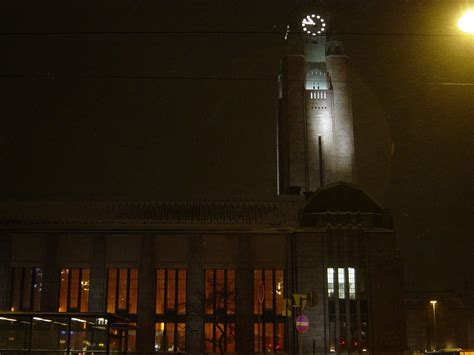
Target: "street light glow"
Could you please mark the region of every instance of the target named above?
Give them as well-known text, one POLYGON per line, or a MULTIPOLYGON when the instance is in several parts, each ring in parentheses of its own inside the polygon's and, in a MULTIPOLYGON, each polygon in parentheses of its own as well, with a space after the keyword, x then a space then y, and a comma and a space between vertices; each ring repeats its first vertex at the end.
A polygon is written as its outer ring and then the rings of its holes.
POLYGON ((458 22, 458 26, 460 30, 466 33, 474 34, 474 10, 469 10, 462 16, 458 22))
POLYGON ((429 302, 433 305, 437 304, 437 301, 436 300, 432 300, 429 302))

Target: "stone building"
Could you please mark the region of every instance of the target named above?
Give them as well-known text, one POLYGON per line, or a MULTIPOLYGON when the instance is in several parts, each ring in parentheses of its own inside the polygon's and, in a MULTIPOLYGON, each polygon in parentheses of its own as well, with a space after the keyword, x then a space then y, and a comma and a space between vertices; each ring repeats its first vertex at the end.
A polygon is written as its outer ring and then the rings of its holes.
POLYGON ((301 346, 304 353, 347 353, 397 354, 402 351, 404 342, 403 320, 401 314, 401 273, 391 216, 354 184, 354 144, 348 61, 340 42, 326 40, 324 17, 309 12, 298 20, 289 36, 290 45, 298 49, 283 58, 282 66, 278 139, 279 195, 269 201, 245 201, 67 202, 5 202, 0 204, 0 310, 0 349, 41 349, 51 351, 96 351, 112 345, 132 353, 185 352, 189 354, 279 352, 294 354, 301 346), (120 317, 124 336, 118 340, 119 327, 111 333, 115 338, 100 343, 93 335, 95 329, 103 329, 110 314, 120 317), (295 318, 303 313, 309 317, 309 330, 302 335, 295 331, 295 318), (36 329, 51 332, 59 341, 45 344, 36 329), (29 325, 21 341, 15 330, 22 324, 29 325), (305 35, 295 34, 295 26, 305 27, 305 35), (66 321, 54 321, 62 314, 69 316, 66 321), (70 331, 79 321, 81 330, 70 331))

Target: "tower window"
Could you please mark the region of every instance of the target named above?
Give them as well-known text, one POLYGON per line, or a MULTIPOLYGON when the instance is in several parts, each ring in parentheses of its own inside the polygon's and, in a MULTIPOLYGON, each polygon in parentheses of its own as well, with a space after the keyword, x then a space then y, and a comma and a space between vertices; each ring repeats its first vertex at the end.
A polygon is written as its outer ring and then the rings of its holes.
POLYGON ((344 268, 338 268, 338 298, 340 299, 344 299, 345 297, 345 275, 344 268))

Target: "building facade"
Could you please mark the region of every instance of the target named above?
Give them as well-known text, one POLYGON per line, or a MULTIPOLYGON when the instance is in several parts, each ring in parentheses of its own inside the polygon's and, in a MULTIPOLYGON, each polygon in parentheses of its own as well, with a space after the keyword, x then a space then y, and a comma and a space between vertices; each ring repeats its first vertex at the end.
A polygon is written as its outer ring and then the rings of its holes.
MULTIPOLYGON (((294 197, 272 201, 220 201, 210 202, 182 201, 147 203, 22 203, 2 205, 0 306, 6 313, 0 316, 0 347, 8 348, 8 338, 2 337, 14 312, 104 312, 124 317, 137 328, 130 332, 127 346, 130 353, 181 352, 196 354, 220 352, 246 354, 262 351, 295 353, 301 341, 304 353, 360 353, 397 353, 401 350, 402 338, 399 307, 400 283, 399 265, 390 216, 355 186, 345 183, 336 183, 320 189, 308 199, 294 197), (294 321, 301 312, 310 318, 310 330, 301 336, 295 332, 294 321), (261 305, 258 296, 261 283, 265 294, 261 305)), ((84 337, 81 343, 93 348, 93 340, 84 337)))
POLYGON ((263 352, 330 354, 400 354, 405 346, 401 307, 401 273, 391 216, 355 185, 354 141, 348 60, 341 43, 325 38, 326 22, 320 14, 307 13, 289 28, 289 46, 297 49, 283 58, 280 85, 278 136, 279 195, 270 201, 201 201, 25 203, 6 202, 0 204, 0 343, 0 352, 20 349, 58 351, 62 353, 99 350, 105 346, 87 329, 101 326, 106 317, 87 322, 87 314, 101 314, 122 318, 127 332, 120 350, 142 354, 176 352, 193 354, 216 353, 249 354, 263 352), (34 344, 37 328, 55 333, 56 342, 34 344), (295 327, 296 318, 303 314, 309 317, 309 331, 299 334, 295 327), (29 343, 24 345, 15 330, 20 323, 29 325, 29 343), (82 323, 81 331, 70 332, 72 322, 82 323), (53 321, 60 314, 68 314, 68 321, 53 321), (17 318, 18 312, 31 314, 27 320, 17 318))

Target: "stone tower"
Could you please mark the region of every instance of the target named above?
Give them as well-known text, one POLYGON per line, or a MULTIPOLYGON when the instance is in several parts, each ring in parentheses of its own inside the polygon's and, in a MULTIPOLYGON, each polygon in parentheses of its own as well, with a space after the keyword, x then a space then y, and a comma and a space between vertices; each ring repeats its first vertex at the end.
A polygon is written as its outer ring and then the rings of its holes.
POLYGON ((354 141, 349 65, 349 59, 346 55, 342 43, 331 39, 327 32, 329 27, 324 15, 313 10, 310 11, 299 11, 293 23, 288 26, 288 32, 285 37, 288 42, 288 54, 283 58, 279 86, 278 153, 278 194, 290 194, 313 191, 326 184, 338 181, 355 182, 354 141))

